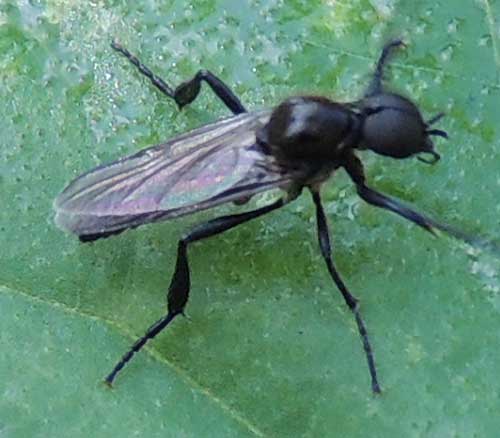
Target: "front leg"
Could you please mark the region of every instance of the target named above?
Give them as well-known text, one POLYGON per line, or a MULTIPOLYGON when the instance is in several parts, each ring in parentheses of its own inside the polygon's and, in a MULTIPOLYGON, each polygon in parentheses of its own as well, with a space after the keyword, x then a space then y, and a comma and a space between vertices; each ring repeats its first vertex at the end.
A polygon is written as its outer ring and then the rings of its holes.
POLYGON ((381 94, 383 91, 383 83, 384 69, 387 63, 389 57, 391 53, 394 49, 405 45, 401 39, 395 39, 385 44, 376 65, 375 71, 373 74, 372 80, 365 94, 365 97, 381 94))
POLYGON ((373 352, 369 339, 365 324, 360 314, 358 301, 349 291, 347 287, 341 278, 334 265, 332 260, 330 239, 327 221, 321 201, 320 194, 316 191, 311 191, 316 208, 316 212, 318 235, 319 245, 324 259, 331 277, 340 291, 347 305, 354 315, 363 344, 367 360, 372 383, 372 389, 374 393, 380 393, 381 391, 378 381, 373 352))
POLYGON ((361 161, 351 152, 344 161, 343 166, 354 183, 355 183, 357 192, 363 200, 370 204, 393 212, 399 215, 421 227, 430 233, 435 234, 434 229, 435 228, 451 233, 451 227, 441 224, 422 214, 404 205, 399 201, 368 187, 365 183, 365 179, 364 170, 361 161))
POLYGON ((362 163, 351 151, 345 158, 342 165, 356 186, 357 192, 362 199, 370 204, 393 212, 421 227, 435 236, 436 234, 435 230, 439 230, 474 247, 484 249, 490 251, 496 255, 500 255, 500 245, 497 241, 493 241, 485 238, 467 233, 448 224, 442 223, 414 210, 395 199, 377 191, 369 187, 365 184, 365 178, 362 163))

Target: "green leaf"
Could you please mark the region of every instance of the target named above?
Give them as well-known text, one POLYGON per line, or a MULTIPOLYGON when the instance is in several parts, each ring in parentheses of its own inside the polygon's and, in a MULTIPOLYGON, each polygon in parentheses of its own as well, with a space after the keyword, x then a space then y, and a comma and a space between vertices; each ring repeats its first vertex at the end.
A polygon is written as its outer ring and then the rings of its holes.
MULTIPOLYGON (((132 360, 109 390, 101 381, 136 338, 166 311, 166 291, 175 261, 177 240, 189 226, 236 208, 229 206, 188 218, 140 228, 85 246, 53 226, 52 200, 70 179, 93 167, 226 115, 228 111, 205 88, 198 100, 181 112, 108 45, 115 37, 173 86, 192 76, 202 66, 226 80, 249 108, 269 107, 296 93, 315 93, 350 102, 362 94, 384 41, 401 35, 409 47, 395 55, 387 76, 391 87, 414 98, 428 117, 442 110, 447 114, 438 126, 448 131, 451 140, 436 142, 443 159, 433 167, 414 160, 397 161, 362 154, 371 185, 469 233, 499 240, 500 88, 500 12, 496 1, 446 3, 399 1, 307 2, 151 1, 128 5, 122 2, 3 2, 0 6, 0 239, 0 336, 3 358, 0 362, 0 434, 10 437, 107 436, 229 437, 252 436, 447 437, 496 436, 500 388, 496 367, 500 359, 500 261, 492 254, 444 236, 437 239, 395 216, 361 203, 344 174, 335 175, 325 188, 326 208, 331 222, 336 264, 361 305, 375 351, 383 395, 372 396, 366 362, 353 317, 332 284, 316 245, 314 210, 307 194, 281 211, 194 246, 190 251, 193 285, 186 319, 179 318, 132 360)), ((265 201, 256 199, 243 209, 265 201)))

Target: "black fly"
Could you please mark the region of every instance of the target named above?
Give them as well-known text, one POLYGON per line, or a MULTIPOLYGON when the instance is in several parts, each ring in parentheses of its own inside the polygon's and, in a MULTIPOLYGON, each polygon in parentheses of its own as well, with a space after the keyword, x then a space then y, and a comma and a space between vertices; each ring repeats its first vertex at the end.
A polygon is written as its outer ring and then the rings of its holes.
POLYGON ((195 227, 182 237, 178 243, 176 267, 168 290, 168 311, 165 317, 154 323, 120 360, 105 380, 109 385, 136 352, 159 333, 178 315, 183 313, 190 292, 190 273, 187 251, 191 243, 213 236, 282 207, 296 198, 305 187, 311 192, 316 211, 319 246, 329 272, 355 318, 365 351, 374 393, 380 392, 372 349, 365 324, 360 314, 358 301, 350 292, 337 271, 333 262, 328 226, 320 195, 321 185, 339 168, 343 168, 353 181, 359 196, 369 204, 392 211, 430 232, 437 228, 467 241, 466 236, 419 213, 366 185, 362 163, 356 155, 356 149, 369 149, 379 154, 400 159, 414 156, 428 163, 435 163, 440 157, 434 148, 431 136, 447 137, 447 133, 431 126, 443 116, 439 114, 425 121, 416 105, 406 97, 385 90, 382 84, 384 67, 391 51, 403 44, 399 39, 385 44, 366 94, 359 100, 351 103, 337 103, 323 97, 300 96, 287 99, 272 111, 249 112, 227 86, 209 71, 201 70, 190 80, 173 89, 152 72, 125 48, 114 41, 112 48, 123 55, 163 93, 174 100, 180 108, 196 99, 203 80, 234 114, 230 117, 187 133, 171 140, 87 172, 70 183, 54 202, 57 226, 76 234, 84 242, 106 237, 143 224, 178 217, 229 202, 242 204, 258 193, 277 188, 285 191, 282 198, 264 207, 243 213, 216 218, 195 227))

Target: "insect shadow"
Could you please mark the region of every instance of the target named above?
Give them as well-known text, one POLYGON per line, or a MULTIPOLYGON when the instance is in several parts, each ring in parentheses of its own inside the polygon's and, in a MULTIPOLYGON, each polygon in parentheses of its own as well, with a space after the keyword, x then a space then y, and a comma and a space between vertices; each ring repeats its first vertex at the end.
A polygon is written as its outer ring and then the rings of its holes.
POLYGON ((111 236, 146 223, 161 221, 193 213, 225 203, 243 204, 258 193, 278 188, 283 191, 283 196, 269 205, 250 211, 215 218, 194 227, 179 240, 175 268, 167 294, 168 309, 166 315, 155 323, 137 340, 105 379, 110 386, 118 374, 137 352, 184 311, 190 293, 190 269, 188 261, 188 248, 192 243, 221 233, 280 208, 297 198, 305 187, 310 191, 315 208, 319 247, 329 273, 355 318, 368 364, 372 389, 376 393, 381 392, 371 345, 365 323, 360 312, 358 299, 350 292, 334 265, 328 225, 320 194, 321 185, 339 168, 343 168, 352 180, 360 197, 369 204, 391 211, 432 233, 437 229, 470 243, 475 243, 473 238, 447 225, 442 224, 379 192, 367 185, 362 164, 355 151, 368 149, 378 154, 398 159, 415 156, 425 163, 434 164, 441 158, 434 148, 432 136, 447 138, 446 132, 433 126, 443 117, 442 112, 425 121, 415 103, 399 94, 385 90, 383 83, 384 69, 392 50, 404 45, 401 40, 392 40, 384 46, 369 85, 362 98, 354 102, 340 103, 318 96, 297 96, 286 99, 274 109, 249 112, 227 85, 209 71, 201 70, 192 78, 173 89, 120 44, 114 41, 110 46, 130 61, 152 84, 181 108, 195 100, 204 81, 234 115, 87 172, 72 181, 55 200, 56 224, 61 228, 77 235, 83 243, 111 236))

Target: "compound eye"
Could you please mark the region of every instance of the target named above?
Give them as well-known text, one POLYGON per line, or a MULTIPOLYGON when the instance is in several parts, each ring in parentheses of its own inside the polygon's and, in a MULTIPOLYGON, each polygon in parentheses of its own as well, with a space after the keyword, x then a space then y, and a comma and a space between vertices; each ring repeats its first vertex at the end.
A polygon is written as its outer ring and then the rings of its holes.
POLYGON ((389 156, 393 158, 403 159, 420 152, 427 151, 425 127, 419 114, 401 109, 396 107, 383 107, 367 117, 364 124, 363 131, 363 137, 366 147, 381 155, 389 156))

